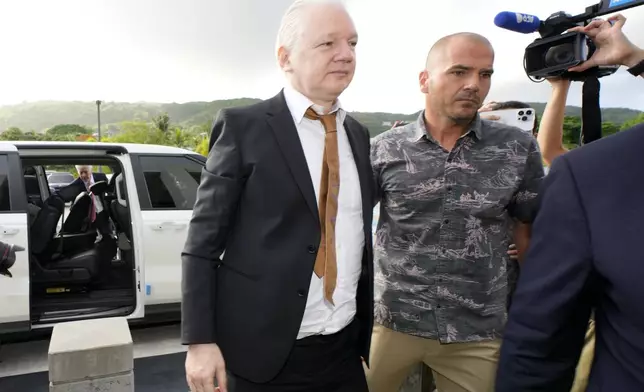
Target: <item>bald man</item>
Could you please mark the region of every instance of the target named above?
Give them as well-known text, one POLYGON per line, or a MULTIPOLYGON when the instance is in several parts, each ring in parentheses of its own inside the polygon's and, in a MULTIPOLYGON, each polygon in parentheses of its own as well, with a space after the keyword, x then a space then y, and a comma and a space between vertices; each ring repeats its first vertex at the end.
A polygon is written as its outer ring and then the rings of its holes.
POLYGON ((423 362, 432 369, 438 391, 444 392, 492 392, 503 327, 505 323, 510 271, 517 269, 507 254, 516 219, 529 227, 533 214, 538 186, 544 174, 536 141, 530 134, 513 127, 480 118, 477 112, 489 91, 493 74, 494 52, 487 38, 471 33, 461 33, 441 38, 429 52, 425 68, 419 75, 420 90, 425 96, 425 108, 415 122, 387 131, 372 140, 371 155, 380 212, 374 252, 376 277, 375 296, 375 326, 372 340, 370 368, 366 370, 370 392, 396 392, 405 378, 418 363, 423 362))

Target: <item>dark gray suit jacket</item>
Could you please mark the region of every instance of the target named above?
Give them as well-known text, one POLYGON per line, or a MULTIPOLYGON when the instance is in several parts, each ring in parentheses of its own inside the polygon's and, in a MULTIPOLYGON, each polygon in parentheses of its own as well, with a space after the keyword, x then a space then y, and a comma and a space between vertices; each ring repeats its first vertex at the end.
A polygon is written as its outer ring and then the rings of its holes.
POLYGON ((592 310, 595 316, 596 332, 593 363, 586 392, 612 391, 631 392, 644 391, 644 283, 644 261, 641 248, 644 230, 644 158, 641 150, 644 145, 644 123, 594 142, 556 158, 545 180, 542 192, 542 204, 533 228, 529 251, 523 265, 505 331, 500 357, 496 382, 496 392, 535 391, 570 392, 592 310))
MULTIPOLYGON (((275 97, 251 106, 222 110, 213 126, 210 151, 202 177, 183 255, 182 298, 182 344, 217 343, 221 349, 229 371, 254 382, 266 382, 273 378, 283 366, 296 339, 304 312, 312 273, 320 238, 319 214, 313 185, 296 128, 283 96, 281 92, 275 97)), ((357 166, 361 187, 363 208, 365 244, 362 275, 359 282, 357 297, 357 320, 361 326, 357 343, 361 357, 368 358, 373 321, 372 204, 373 183, 369 152, 368 130, 348 115, 344 124, 357 166)))
MULTIPOLYGON (((86 191, 86 187, 82 179, 79 177, 69 184, 62 187, 56 192, 61 195, 66 202, 73 202, 76 197, 82 192, 86 191)), ((93 179, 95 183, 102 181, 109 183, 109 181, 105 173, 92 173, 93 179)))

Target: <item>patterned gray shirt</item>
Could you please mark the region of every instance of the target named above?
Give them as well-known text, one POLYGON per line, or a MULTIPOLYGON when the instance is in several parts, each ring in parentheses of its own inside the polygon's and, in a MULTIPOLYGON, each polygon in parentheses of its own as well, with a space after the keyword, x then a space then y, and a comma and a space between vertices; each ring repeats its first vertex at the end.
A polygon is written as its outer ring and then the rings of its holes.
POLYGON ((424 116, 422 112, 417 121, 381 134, 372 139, 371 158, 380 201, 380 217, 376 233, 375 250, 376 278, 375 321, 396 331, 438 340, 444 343, 477 341, 500 338, 506 319, 509 271, 514 269, 506 253, 512 236, 513 218, 526 223, 531 222, 537 203, 537 191, 544 174, 541 156, 534 136, 515 128, 492 121, 476 119, 467 133, 460 138, 451 152, 445 151, 425 130, 424 116))

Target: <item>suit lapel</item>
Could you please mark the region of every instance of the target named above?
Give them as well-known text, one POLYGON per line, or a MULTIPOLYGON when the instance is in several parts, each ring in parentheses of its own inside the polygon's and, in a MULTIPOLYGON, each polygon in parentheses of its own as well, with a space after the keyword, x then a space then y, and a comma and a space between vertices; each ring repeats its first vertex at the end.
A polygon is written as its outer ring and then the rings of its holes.
POLYGON ((282 153, 297 184, 311 212, 319 224, 319 213, 313 185, 306 160, 296 128, 282 92, 270 100, 271 102, 267 120, 274 134, 282 153))

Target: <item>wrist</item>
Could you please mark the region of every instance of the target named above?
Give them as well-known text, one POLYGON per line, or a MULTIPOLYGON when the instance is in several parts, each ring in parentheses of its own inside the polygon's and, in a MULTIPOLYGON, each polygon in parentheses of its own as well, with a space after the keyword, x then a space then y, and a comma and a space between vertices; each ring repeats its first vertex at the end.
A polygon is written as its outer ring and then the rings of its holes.
POLYGON ((564 81, 563 81, 556 84, 552 84, 551 89, 553 93, 553 94, 560 93, 558 94, 567 92, 570 86, 571 82, 568 80, 564 81))
POLYGON ((644 60, 644 50, 640 49, 641 48, 634 47, 632 51, 626 56, 622 62, 622 65, 627 66, 625 67, 631 68, 638 64, 643 60, 644 60))
POLYGON ((552 86, 551 94, 551 98, 554 99, 563 98, 561 97, 567 98, 567 96, 569 89, 569 84, 565 85, 562 85, 552 86))

